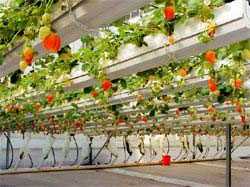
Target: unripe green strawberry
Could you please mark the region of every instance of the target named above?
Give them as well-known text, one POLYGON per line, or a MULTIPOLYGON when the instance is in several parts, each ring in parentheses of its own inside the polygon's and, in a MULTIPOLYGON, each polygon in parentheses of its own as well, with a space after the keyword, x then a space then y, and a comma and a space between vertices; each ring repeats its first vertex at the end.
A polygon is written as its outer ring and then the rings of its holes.
POLYGON ((39 33, 39 38, 40 40, 44 40, 47 36, 51 34, 51 30, 50 27, 44 26, 40 28, 39 33))
POLYGON ((34 38, 36 33, 34 28, 32 27, 28 27, 26 28, 25 29, 24 34, 27 38, 32 39, 34 38))
POLYGON ((248 49, 244 49, 242 53, 242 58, 246 60, 250 60, 250 50, 248 49))
POLYGON ((51 19, 52 21, 51 16, 49 13, 45 13, 42 17, 42 21, 43 25, 46 25, 51 24, 51 19))

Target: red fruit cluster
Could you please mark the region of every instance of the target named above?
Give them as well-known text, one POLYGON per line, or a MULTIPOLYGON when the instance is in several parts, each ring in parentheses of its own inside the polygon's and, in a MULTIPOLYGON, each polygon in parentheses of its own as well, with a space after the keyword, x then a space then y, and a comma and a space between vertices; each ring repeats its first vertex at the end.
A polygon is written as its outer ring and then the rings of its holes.
POLYGON ((46 98, 48 103, 52 103, 54 99, 54 96, 52 95, 47 95, 47 97, 46 98))
POLYGON ((246 116, 244 115, 239 116, 241 117, 241 123, 244 124, 246 123, 246 116))
POLYGON ((208 63, 212 65, 216 62, 217 58, 216 52, 211 50, 209 52, 208 50, 205 54, 205 59, 208 63))
POLYGON ((234 87, 237 89, 241 89, 242 82, 241 79, 236 79, 234 82, 234 87))
POLYGON ((209 114, 210 113, 214 113, 216 110, 213 106, 209 106, 208 109, 209 114))
POLYGON ((236 104, 236 109, 235 107, 236 112, 241 113, 242 113, 242 107, 240 103, 238 101, 236 104))
POLYGON ((181 112, 179 108, 177 108, 176 111, 176 116, 179 117, 180 116, 180 112, 181 112))
POLYGON ((96 97, 99 95, 97 91, 92 91, 91 94, 91 96, 95 98, 96 97))
POLYGON ((208 86, 211 92, 213 92, 217 91, 217 85, 215 81, 211 79, 209 79, 208 82, 208 86))
POLYGON ((172 6, 167 6, 166 8, 165 6, 164 12, 164 16, 167 21, 171 21, 175 19, 175 8, 172 6))
POLYGON ((116 121, 117 126, 118 125, 126 122, 125 121, 125 120, 121 118, 118 118, 116 121))
POLYGON ((112 82, 109 80, 104 80, 102 83, 102 89, 105 91, 107 91, 111 89, 112 87, 112 82))
POLYGON ((146 116, 141 116, 140 119, 141 122, 147 123, 148 120, 146 116))
POLYGON ((61 47, 61 39, 59 35, 55 33, 53 33, 49 34, 47 37, 46 36, 42 42, 44 49, 48 50, 47 51, 55 53, 59 51, 61 47))

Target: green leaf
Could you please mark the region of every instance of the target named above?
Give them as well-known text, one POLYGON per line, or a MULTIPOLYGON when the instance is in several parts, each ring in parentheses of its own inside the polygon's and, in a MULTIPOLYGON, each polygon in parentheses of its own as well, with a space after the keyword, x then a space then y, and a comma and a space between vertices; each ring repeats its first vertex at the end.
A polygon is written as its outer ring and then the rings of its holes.
POLYGON ((123 89, 126 89, 127 87, 127 83, 125 79, 120 79, 120 83, 123 89))
POLYGON ((88 88, 84 88, 84 92, 85 94, 89 94, 93 91, 93 87, 86 87, 88 88))

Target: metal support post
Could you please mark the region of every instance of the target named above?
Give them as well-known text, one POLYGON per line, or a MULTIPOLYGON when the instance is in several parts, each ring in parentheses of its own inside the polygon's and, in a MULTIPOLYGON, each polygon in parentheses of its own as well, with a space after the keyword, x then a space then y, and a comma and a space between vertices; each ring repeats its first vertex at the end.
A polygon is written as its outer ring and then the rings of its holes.
POLYGON ((92 146, 93 141, 93 137, 90 137, 89 150, 89 164, 92 165, 93 164, 92 161, 93 163, 92 157, 93 153, 92 146))
MULTIPOLYGON (((10 143, 6 137, 7 142, 6 140, 7 144, 6 142, 6 165, 5 166, 7 170, 9 166, 9 164, 10 158, 9 160, 10 156, 10 143)), ((10 138, 10 132, 7 132, 8 137, 10 138)))
POLYGON ((195 152, 196 147, 195 136, 195 134, 191 135, 193 136, 193 152, 192 159, 195 159, 196 155, 196 150, 195 152))
POLYGON ((226 127, 226 187, 231 187, 231 124, 227 124, 226 127))

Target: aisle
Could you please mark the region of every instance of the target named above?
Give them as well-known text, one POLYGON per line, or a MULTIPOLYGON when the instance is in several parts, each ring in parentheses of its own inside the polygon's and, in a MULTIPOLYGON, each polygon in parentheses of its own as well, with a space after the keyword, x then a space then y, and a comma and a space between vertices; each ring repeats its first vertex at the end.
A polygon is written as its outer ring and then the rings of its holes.
MULTIPOLYGON (((225 187, 225 161, 218 161, 214 162, 210 162, 198 163, 187 164, 173 165, 167 168, 156 166, 152 166, 137 168, 129 168, 125 170, 140 173, 153 175, 159 177, 164 177, 173 181, 173 179, 178 179, 175 184, 183 183, 183 181, 187 181, 186 186, 199 186, 197 187, 206 186, 218 186, 225 187), (188 185, 188 183, 193 184, 194 185, 188 185)), ((232 186, 243 187, 249 187, 250 181, 250 161, 232 161, 232 186)))
MULTIPOLYGON (((11 176, 0 176, 0 187, 67 187, 69 186, 74 187, 127 187, 131 186, 138 187, 177 187, 186 186, 199 187, 224 186, 224 176, 225 170, 223 160, 218 162, 202 163, 189 164, 173 165, 169 167, 154 166, 146 167, 138 167, 122 169, 116 169, 93 171, 82 171, 66 172, 52 173, 30 174, 11 176)), ((250 183, 250 169, 250 161, 245 161, 243 162, 235 161, 233 163, 233 186, 242 187, 248 187, 250 183)))

